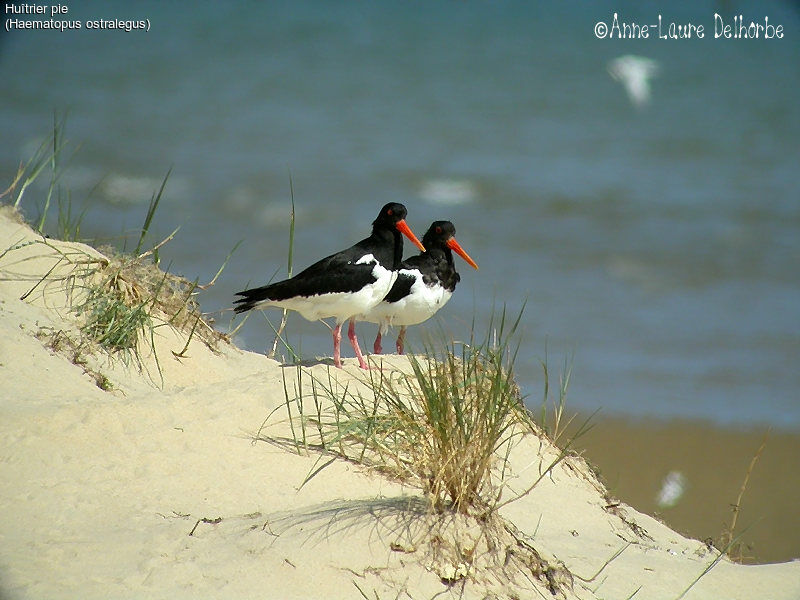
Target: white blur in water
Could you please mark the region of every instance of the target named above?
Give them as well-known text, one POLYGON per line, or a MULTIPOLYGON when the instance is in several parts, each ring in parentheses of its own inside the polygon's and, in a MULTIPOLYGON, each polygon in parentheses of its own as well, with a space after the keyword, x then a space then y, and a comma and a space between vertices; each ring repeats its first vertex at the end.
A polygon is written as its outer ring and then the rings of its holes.
POLYGON ((419 193, 421 198, 433 204, 448 205, 457 205, 472 202, 477 196, 478 191, 476 185, 469 180, 461 179, 432 179, 424 182, 421 187, 419 193))
POLYGON ((671 471, 666 475, 664 479, 656 501, 659 508, 670 508, 676 505, 684 494, 688 483, 687 479, 683 473, 679 471, 671 471))
POLYGON ((651 94, 650 80, 659 72, 659 65, 655 60, 635 55, 624 55, 613 60, 608 63, 607 69, 612 78, 623 85, 633 105, 638 108, 642 108, 649 103, 651 94))

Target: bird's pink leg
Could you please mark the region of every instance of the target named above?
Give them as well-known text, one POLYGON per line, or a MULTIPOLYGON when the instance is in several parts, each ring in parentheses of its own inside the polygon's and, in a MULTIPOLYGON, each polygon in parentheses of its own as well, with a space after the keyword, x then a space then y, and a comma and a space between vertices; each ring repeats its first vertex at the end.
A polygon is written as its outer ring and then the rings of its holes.
POLYGON ((359 362, 359 366, 363 369, 369 369, 369 368, 365 361, 361 350, 359 346, 355 331, 355 319, 351 318, 349 322, 348 337, 354 349, 357 358, 359 362))
POLYGON ((401 328, 396 342, 396 346, 398 354, 400 355, 404 354, 404 338, 406 330, 406 326, 401 326, 401 328))
POLYGON ((373 350, 375 354, 381 354, 382 352, 382 348, 381 341, 382 337, 380 329, 379 328, 375 341, 373 350))
POLYGON ((342 368, 340 353, 341 334, 341 330, 342 324, 338 322, 333 330, 334 356, 334 365, 338 368, 342 368))

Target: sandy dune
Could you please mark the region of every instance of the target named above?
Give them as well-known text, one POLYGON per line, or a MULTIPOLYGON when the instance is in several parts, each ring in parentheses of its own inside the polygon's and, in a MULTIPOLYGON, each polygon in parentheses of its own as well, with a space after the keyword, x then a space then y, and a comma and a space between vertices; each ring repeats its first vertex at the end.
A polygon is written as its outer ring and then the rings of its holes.
MULTIPOLYGON (((800 599, 800 563, 748 566, 733 564, 700 542, 684 538, 653 519, 623 505, 609 507, 602 486, 578 458, 561 463, 525 497, 502 508, 492 536, 469 518, 431 514, 418 490, 338 459, 301 487, 320 457, 253 439, 269 412, 284 403, 284 377, 291 389, 298 369, 223 344, 216 353, 194 338, 182 359, 172 355, 184 348, 186 336, 166 327, 157 328, 156 349, 161 375, 152 355, 142 357, 142 368, 100 355, 87 358, 87 366, 73 364, 67 351, 47 348, 56 331, 74 332, 76 326, 62 282, 72 268, 62 255, 96 257, 98 253, 85 245, 46 241, 4 210, 0 219, 0 599, 218 598, 514 598, 625 599, 674 600, 711 565, 715 565, 683 597, 732 599, 800 599), (112 385, 110 392, 99 388, 92 373, 102 373, 112 385)), ((530 436, 513 450, 511 488, 523 490, 558 453, 549 443, 530 436)), ((356 386, 362 377, 351 358, 340 372, 323 361, 303 369, 323 379, 329 373, 356 386)), ((262 432, 262 437, 289 435, 280 410, 262 432)), ((409 368, 404 357, 388 357, 385 367, 409 368)))

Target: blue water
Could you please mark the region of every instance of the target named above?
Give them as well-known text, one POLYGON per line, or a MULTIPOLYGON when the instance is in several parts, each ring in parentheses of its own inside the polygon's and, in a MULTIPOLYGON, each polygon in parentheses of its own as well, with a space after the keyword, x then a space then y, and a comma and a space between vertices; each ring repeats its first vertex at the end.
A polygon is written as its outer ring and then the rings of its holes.
MULTIPOLYGON (((580 3, 542 2, 329 3, 325 2, 257 3, 67 2, 69 19, 150 19, 150 31, 13 31, 0 36, 0 188, 10 182, 20 160, 27 159, 52 126, 53 110, 67 113, 62 196, 84 213, 81 237, 120 244, 140 226, 149 200, 169 167, 173 167, 151 242, 181 226, 177 238, 162 250, 163 264, 191 279, 209 280, 238 241, 243 240, 218 282, 199 298, 208 313, 229 308, 234 292, 285 273, 291 174, 297 211, 295 265, 298 269, 365 236, 380 205, 391 200, 407 204, 410 224, 420 236, 433 219, 453 220, 459 240, 481 267, 477 273, 461 262, 462 281, 439 321, 457 340, 467 337, 473 317, 484 327, 495 304, 515 311, 527 300, 517 372, 533 407, 541 403, 541 361, 547 354, 553 378, 566 360, 574 361, 568 407, 611 415, 700 418, 735 425, 763 424, 800 430, 800 11, 795 3, 700 2, 681 7, 638 2, 580 3), (690 21, 706 27, 705 40, 596 39, 593 26, 616 13, 629 22, 690 21), (632 53, 658 62, 649 101, 638 109, 622 84, 609 76, 609 61, 632 53), (714 12, 784 26, 784 39, 713 39, 714 12)), ((332 352, 328 329, 295 316, 289 322, 289 338, 307 358, 332 352)), ((254 314, 238 334, 237 343, 262 352, 271 345, 271 330, 262 316, 254 314)), ((30 218, 40 214, 47 174, 22 203, 30 218)), ((359 325, 362 346, 371 347, 375 326, 359 325)), ((218 327, 229 330, 232 313, 216 313, 218 327)))

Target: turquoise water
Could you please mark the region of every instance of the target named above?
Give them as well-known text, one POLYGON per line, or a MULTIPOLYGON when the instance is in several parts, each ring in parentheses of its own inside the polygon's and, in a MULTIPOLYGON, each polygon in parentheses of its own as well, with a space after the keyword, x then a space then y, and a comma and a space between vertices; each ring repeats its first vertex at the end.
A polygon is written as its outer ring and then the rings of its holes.
MULTIPOLYGON (((217 284, 200 297, 206 312, 228 309, 235 291, 285 272, 291 175, 297 212, 295 264, 298 269, 365 236, 378 208, 387 201, 404 202, 418 236, 437 218, 454 221, 460 242, 482 268, 477 273, 461 262, 462 282, 439 320, 455 338, 466 338, 474 315, 480 329, 496 304, 517 310, 527 298, 518 376, 532 406, 541 403, 541 361, 547 354, 553 374, 574 356, 569 407, 638 416, 702 418, 732 424, 762 423, 800 429, 800 53, 800 14, 795 3, 702 3, 676 9, 649 3, 575 5, 553 2, 325 3, 253 3, 67 2, 69 19, 150 19, 150 31, 16 31, 0 33, 0 187, 7 187, 20 160, 28 157, 51 127, 54 109, 67 113, 66 136, 72 143, 60 185, 78 210, 86 206, 82 236, 116 243, 140 226, 151 195, 169 168, 173 167, 153 239, 182 226, 175 240, 161 252, 166 265, 192 279, 210 280, 234 244, 243 240, 217 284), (596 39, 594 23, 611 21, 614 11, 630 22, 691 22, 705 24, 704 40, 596 39), (643 56, 658 63, 648 100, 639 108, 609 72, 609 63, 622 55, 643 56), (714 13, 783 24, 784 39, 713 39, 714 13)), ((290 338, 305 356, 330 355, 332 342, 324 325, 290 319, 290 338)), ((237 342, 260 352, 272 344, 269 324, 256 313, 239 333, 237 342)), ((30 190, 25 211, 31 217, 41 211, 42 195, 30 190)), ((362 346, 371 347, 375 326, 359 325, 362 346)), ((232 316, 229 311, 216 314, 220 328, 228 329, 232 316)))

